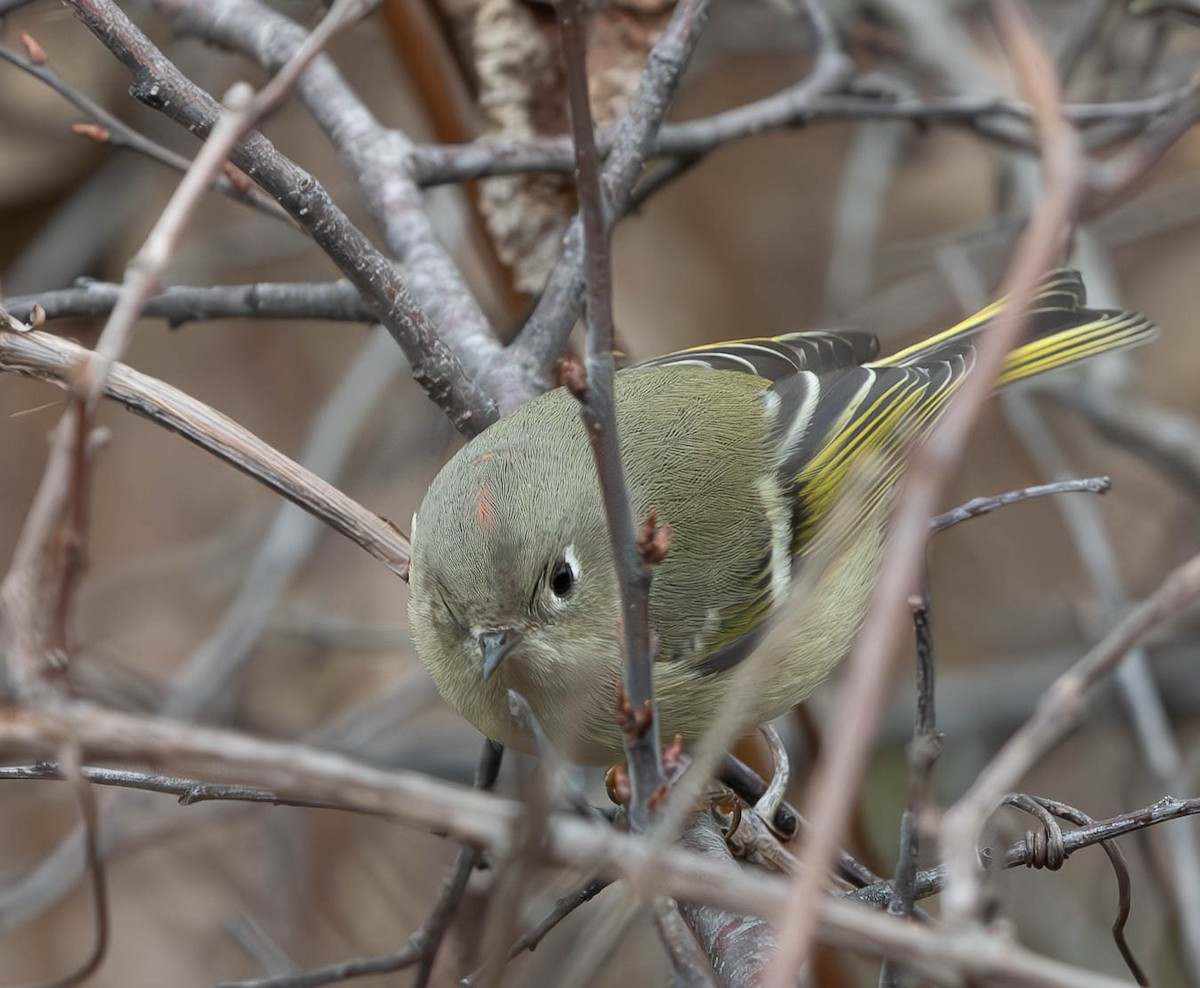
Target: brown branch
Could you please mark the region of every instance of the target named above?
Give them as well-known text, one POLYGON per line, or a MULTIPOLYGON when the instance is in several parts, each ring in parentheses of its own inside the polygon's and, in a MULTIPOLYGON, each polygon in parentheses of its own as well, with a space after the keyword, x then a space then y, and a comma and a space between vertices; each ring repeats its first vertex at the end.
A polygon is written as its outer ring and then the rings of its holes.
MULTIPOLYGON (((274 197, 326 253, 372 305, 378 318, 398 341, 412 367, 414 378, 462 432, 475 434, 496 418, 495 405, 476 385, 420 307, 398 273, 336 205, 315 178, 281 154, 260 134, 254 131, 232 150, 230 159, 274 197)), ((217 121, 217 108, 212 98, 183 75, 110 0, 71 0, 72 9, 87 28, 110 50, 132 76, 131 93, 144 104, 161 111, 196 134, 206 135, 217 121)))
MULTIPOLYGON (((41 81, 64 98, 94 122, 97 129, 75 131, 117 148, 127 148, 182 174, 187 172, 192 163, 187 158, 149 139, 66 82, 47 65, 35 63, 5 48, 0 47, 0 58, 41 81)), ((224 172, 210 177, 209 187, 229 198, 291 225, 291 218, 271 199, 249 184, 233 182, 224 172)))
POLYGON ((1148 633, 1194 602, 1200 594, 1200 555, 1174 570, 1152 596, 1132 611, 1070 670, 1062 675, 1043 696, 1032 716, 1006 743, 976 779, 965 795, 944 815, 941 832, 947 871, 945 909, 956 915, 971 911, 975 903, 978 878, 975 862, 975 843, 988 817, 1008 790, 1014 789, 1029 768, 1064 735, 1077 720, 1090 693, 1112 673, 1131 648, 1148 633))
MULTIPOLYGON (((848 92, 811 97, 801 84, 710 117, 662 124, 648 156, 700 159, 728 144, 778 130, 829 122, 906 121, 921 125, 947 124, 966 127, 1011 147, 1015 137, 985 125, 991 120, 1013 120, 1029 125, 1033 112, 1026 102, 993 96, 959 95, 924 99, 890 90, 869 90, 852 80, 847 85, 848 92)), ((574 166, 570 141, 566 136, 525 140, 487 136, 462 145, 415 145, 408 164, 417 182, 425 187, 495 176, 528 173, 570 174, 574 166)), ((1116 121, 1132 124, 1152 123, 1186 103, 1197 90, 1192 83, 1138 100, 1063 105, 1063 116, 1079 127, 1116 121)), ((606 158, 613 144, 614 128, 608 127, 597 136, 600 153, 606 158)), ((1015 142, 1020 149, 1036 150, 1032 138, 1015 142)), ((1103 146, 1090 143, 1084 130, 1084 144, 1094 151, 1103 146)))
POLYGON ((623 738, 632 791, 629 809, 633 829, 645 830, 650 823, 652 798, 664 782, 655 710, 649 601, 651 564, 639 549, 639 532, 626 482, 617 425, 614 386, 615 367, 611 305, 610 231, 595 142, 586 72, 586 29, 579 0, 562 0, 556 5, 567 80, 567 93, 577 166, 577 182, 583 238, 587 332, 586 381, 572 380, 566 385, 576 395, 594 456, 612 547, 620 597, 619 629, 623 658, 623 694, 618 703, 623 721, 623 738))
MULTIPOLYGON (((497 363, 501 348, 482 310, 435 231, 419 189, 405 164, 413 145, 404 132, 383 126, 348 84, 330 57, 322 56, 313 61, 298 82, 298 94, 354 176, 373 218, 379 225, 391 253, 403 266, 407 283, 413 295, 472 374, 482 381, 497 363)), ((168 17, 177 29, 250 56, 266 69, 275 70, 292 58, 310 35, 294 20, 257 0, 154 0, 153 7, 168 17)), ((513 404, 532 396, 528 388, 507 396, 506 403, 513 404)))
MULTIPOLYGON (((0 750, 52 751, 63 737, 72 737, 84 758, 125 759, 142 762, 204 762, 214 774, 252 785, 267 785, 286 798, 330 799, 359 812, 382 813, 410 825, 499 850, 511 847, 512 828, 522 809, 516 802, 403 771, 382 771, 341 756, 302 745, 266 741, 233 732, 115 713, 83 704, 55 704, 38 711, 0 711, 0 750)), ((916 924, 899 923, 860 904, 823 896, 819 903, 818 938, 837 947, 892 958, 917 975, 948 982, 960 978, 1039 985, 1045 988, 1116 988, 1121 982, 1032 954, 1010 940, 979 928, 965 927, 953 937, 916 924)), ((572 815, 552 814, 546 821, 545 857, 552 862, 624 879, 635 892, 712 905, 746 915, 778 914, 789 901, 789 885, 769 875, 746 873, 710 858, 632 835, 572 815)), ((1200 800, 1166 800, 1118 820, 1064 835, 1066 844, 1087 835, 1101 840, 1200 811, 1200 800)))
POLYGON ((948 474, 960 456, 1006 357, 1025 327, 1029 302, 1045 271, 1051 267, 1069 229, 1081 185, 1080 149, 1077 135, 1058 113, 1060 103, 1052 64, 1013 3, 999 3, 998 22, 1016 70, 1034 109, 1044 155, 1047 185, 1015 253, 1008 283, 1010 301, 980 342, 974 371, 968 376, 929 439, 916 451, 902 486, 864 622, 851 653, 831 718, 835 733, 820 755, 807 798, 810 826, 801 856, 808 868, 797 878, 787 913, 779 918, 785 933, 771 983, 778 987, 790 983, 808 951, 826 871, 849 817, 890 681, 887 671, 908 598, 916 586, 936 500, 948 474))
MULTIPOLYGON (((282 454, 221 413, 161 381, 117 363, 112 366, 104 385, 105 394, 139 415, 178 434, 305 509, 366 550, 403 578, 407 575, 409 541, 399 530, 282 454)), ((72 369, 89 353, 78 345, 41 332, 16 333, 0 330, 0 371, 13 371, 69 388, 72 369)))
MULTIPOLYGON (((603 171, 603 183, 609 217, 623 215, 651 148, 652 141, 665 116, 703 28, 709 0, 680 0, 668 25, 652 49, 628 111, 615 128, 611 152, 603 171)), ((574 220, 564 236, 562 252, 543 289, 541 298, 510 349, 516 374, 547 385, 578 316, 584 289, 584 236, 581 221, 574 220)))

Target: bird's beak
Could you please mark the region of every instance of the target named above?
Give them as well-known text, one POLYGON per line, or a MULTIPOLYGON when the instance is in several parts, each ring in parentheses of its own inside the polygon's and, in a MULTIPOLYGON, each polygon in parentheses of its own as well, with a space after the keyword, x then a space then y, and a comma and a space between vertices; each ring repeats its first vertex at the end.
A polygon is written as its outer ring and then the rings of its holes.
POLYGON ((478 637, 482 659, 482 673, 485 680, 489 679, 503 660, 522 640, 522 633, 516 628, 503 628, 481 632, 478 637))

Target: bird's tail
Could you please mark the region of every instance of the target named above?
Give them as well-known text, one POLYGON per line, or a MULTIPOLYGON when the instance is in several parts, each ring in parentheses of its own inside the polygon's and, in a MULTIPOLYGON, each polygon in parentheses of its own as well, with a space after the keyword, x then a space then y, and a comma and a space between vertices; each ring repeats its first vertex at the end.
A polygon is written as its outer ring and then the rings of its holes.
MULTIPOLYGON (((1001 387, 1105 352, 1141 344, 1154 338, 1159 331, 1156 325, 1140 313, 1115 310, 1094 310, 1085 308, 1086 292, 1078 271, 1062 269, 1052 273, 1034 296, 1031 307, 1030 326, 1026 340, 1009 354, 996 386, 1001 387)), ((951 328, 899 353, 873 362, 871 366, 927 366, 933 363, 956 358, 970 364, 979 335, 996 317, 1008 302, 1008 298, 1001 298, 951 328)))

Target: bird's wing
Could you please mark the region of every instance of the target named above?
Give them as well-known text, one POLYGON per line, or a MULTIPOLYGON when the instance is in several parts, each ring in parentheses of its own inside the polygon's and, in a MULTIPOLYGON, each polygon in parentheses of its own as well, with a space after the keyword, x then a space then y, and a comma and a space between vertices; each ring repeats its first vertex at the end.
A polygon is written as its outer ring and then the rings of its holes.
POLYGON ((878 342, 872 334, 855 331, 836 332, 813 331, 787 334, 781 336, 745 339, 700 346, 668 354, 639 363, 630 369, 673 366, 698 366, 752 374, 774 382, 801 371, 824 373, 857 365, 872 359, 878 353, 878 342))
POLYGON ((814 556, 818 533, 825 547, 853 537, 862 524, 879 524, 879 513, 902 470, 907 447, 939 409, 969 365, 958 357, 924 367, 874 368, 862 366, 822 375, 802 371, 776 382, 766 405, 773 421, 769 437, 786 516, 780 544, 773 542, 756 572, 755 581, 716 613, 706 632, 704 653, 692 660, 700 674, 713 674, 731 668, 752 652, 768 626, 767 619, 786 594, 795 568, 814 556), (845 490, 855 491, 846 511, 832 511, 845 490))

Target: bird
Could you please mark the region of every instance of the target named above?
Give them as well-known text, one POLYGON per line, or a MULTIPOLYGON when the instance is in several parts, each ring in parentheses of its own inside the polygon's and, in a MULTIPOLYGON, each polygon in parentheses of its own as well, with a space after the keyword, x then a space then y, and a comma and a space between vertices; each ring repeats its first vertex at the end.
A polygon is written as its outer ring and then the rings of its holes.
MULTIPOLYGON (((726 342, 678 351, 618 370, 614 380, 616 418, 631 505, 638 520, 652 515, 671 527, 669 549, 653 571, 649 600, 657 722, 661 736, 695 743, 723 709, 738 669, 763 643, 772 642, 772 660, 753 667, 754 681, 739 696, 738 729, 746 734, 803 700, 847 654, 861 625, 886 539, 887 518, 913 445, 929 432, 973 367, 980 336, 1008 303, 1003 297, 949 329, 882 359, 875 336, 861 332, 812 331, 726 342)), ((573 762, 604 764, 622 756, 616 700, 622 679, 618 582, 595 463, 576 397, 560 386, 527 402, 465 444, 438 472, 413 519, 408 623, 416 650, 446 702, 489 739, 527 751, 545 744, 573 762), (537 740, 510 708, 510 689, 523 696, 539 729, 537 740)), ((1088 309, 1080 274, 1066 268, 1050 273, 1033 297, 1027 338, 1008 354, 997 384, 1000 388, 1098 354, 1147 342, 1159 329, 1139 312, 1088 309)))

